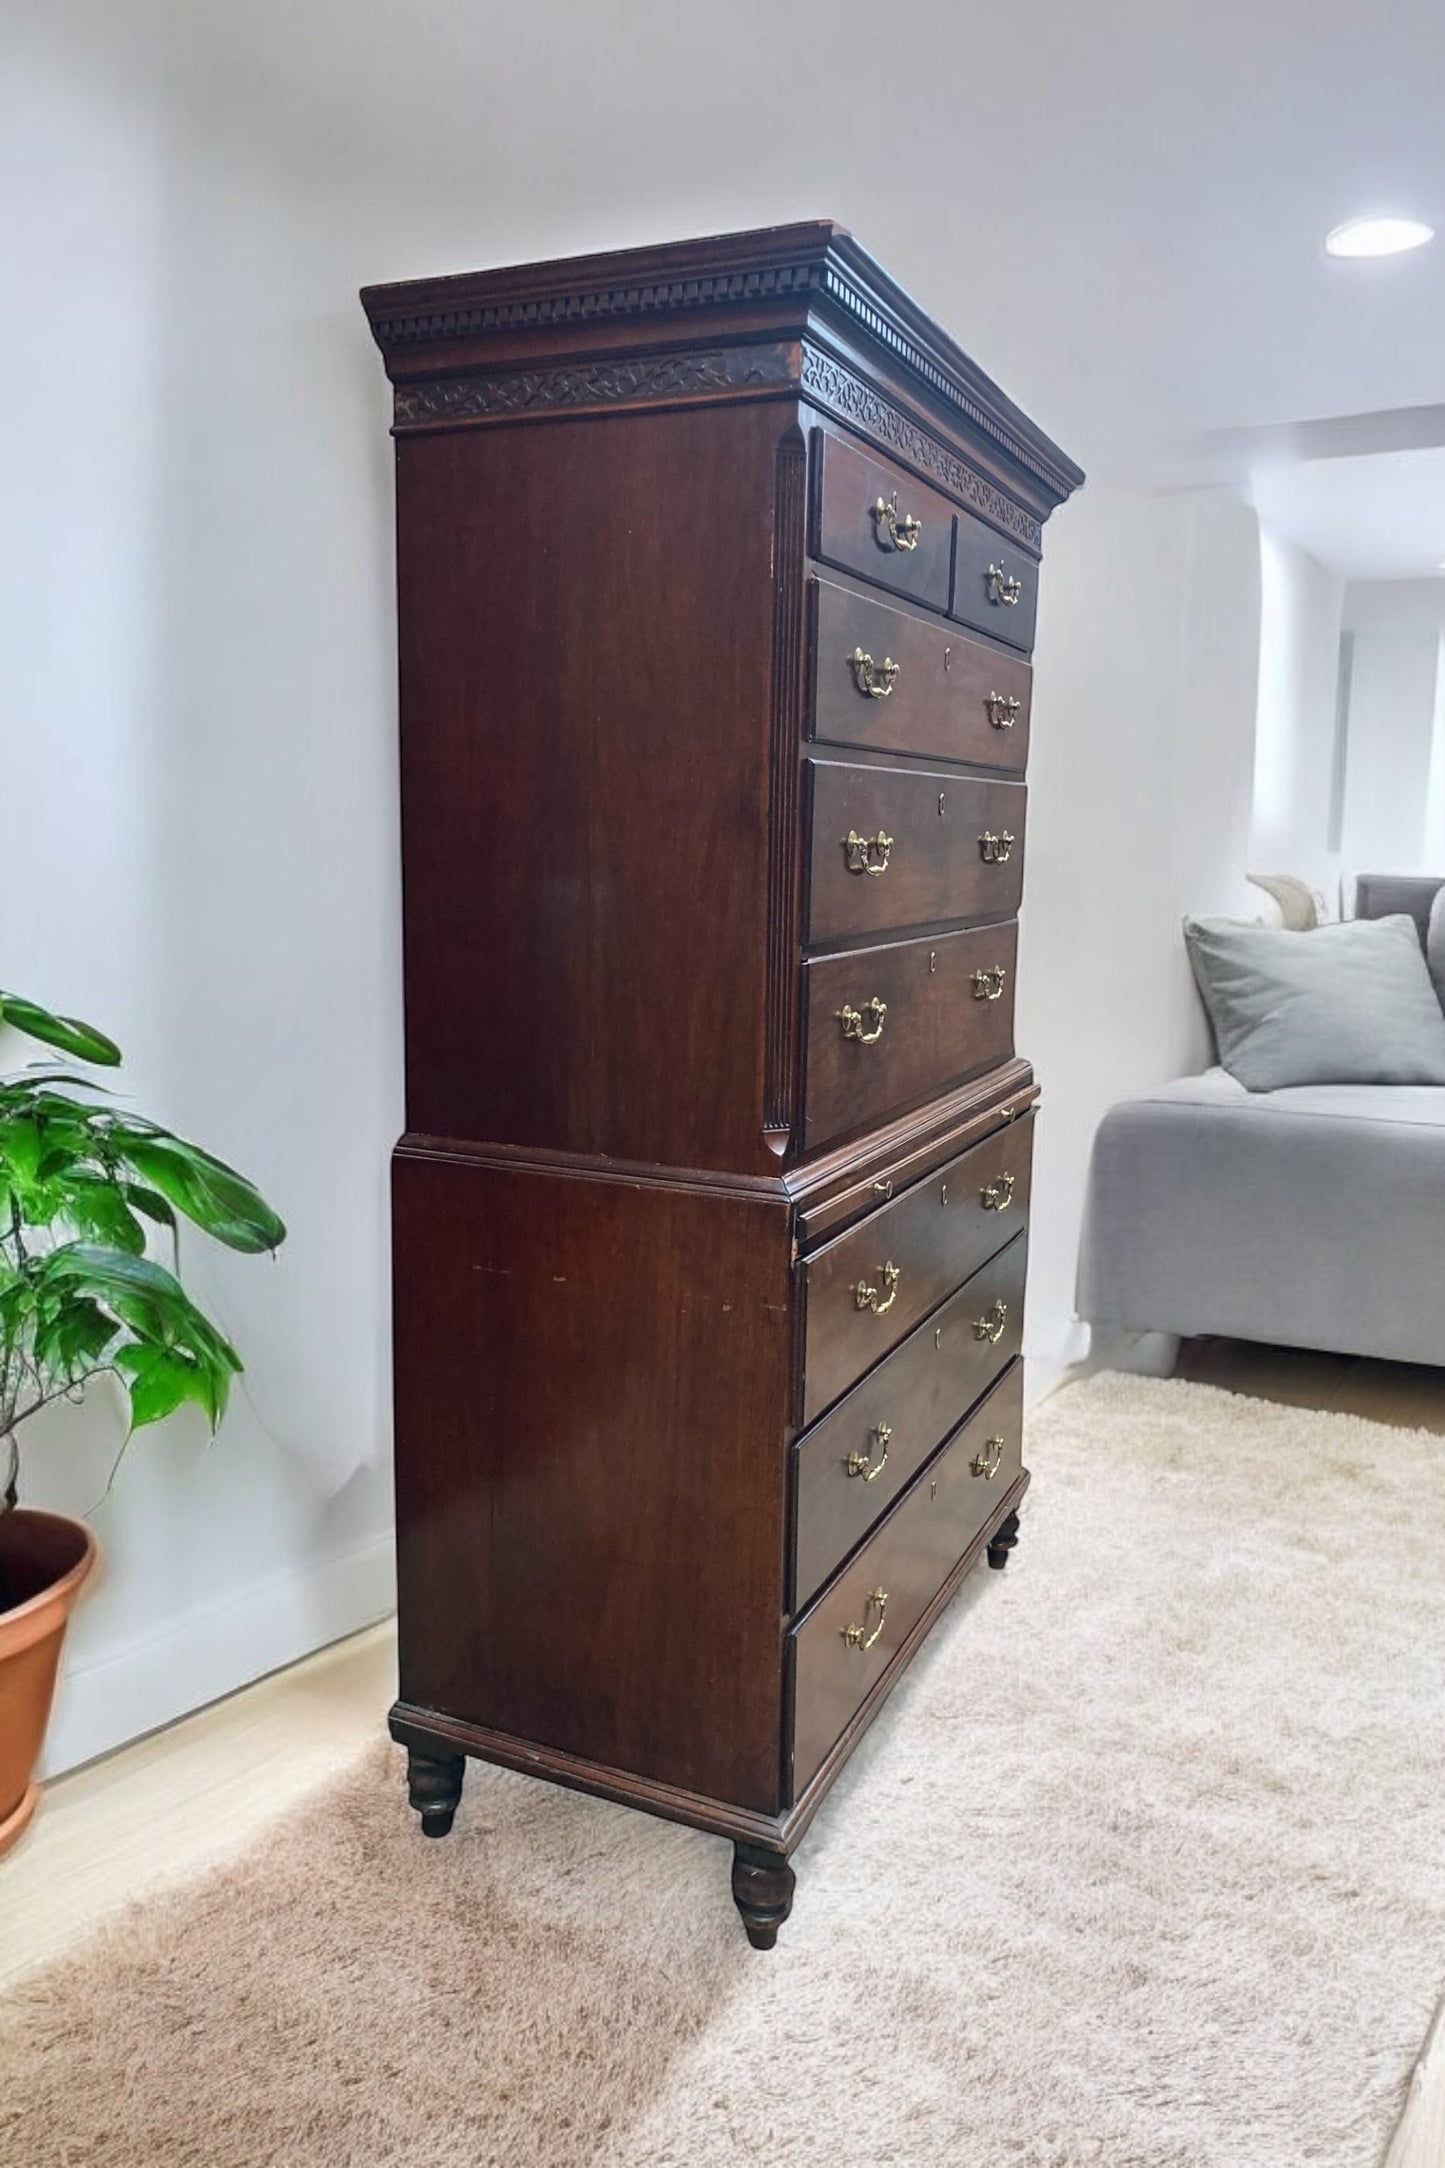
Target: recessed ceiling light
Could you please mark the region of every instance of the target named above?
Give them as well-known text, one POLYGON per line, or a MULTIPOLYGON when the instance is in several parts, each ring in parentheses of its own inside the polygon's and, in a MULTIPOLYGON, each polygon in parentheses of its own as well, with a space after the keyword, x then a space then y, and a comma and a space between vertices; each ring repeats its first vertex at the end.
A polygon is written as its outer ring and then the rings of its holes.
POLYGON ((1423 246, 1434 238, 1434 229, 1423 221, 1393 216, 1359 217, 1345 222, 1329 232, 1325 242, 1326 251, 1333 256, 1354 259, 1393 256, 1423 246))

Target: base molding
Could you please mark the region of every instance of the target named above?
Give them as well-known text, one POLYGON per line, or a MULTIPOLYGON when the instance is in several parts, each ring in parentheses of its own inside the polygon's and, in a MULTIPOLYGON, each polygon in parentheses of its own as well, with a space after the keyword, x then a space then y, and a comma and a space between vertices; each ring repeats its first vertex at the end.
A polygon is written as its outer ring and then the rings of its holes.
POLYGON ((412 1753, 437 1758, 463 1754, 733 1840, 753 1850, 787 1859, 797 1846, 864 1731, 870 1725, 965 1578, 979 1564, 999 1527, 1015 1512, 1028 1487, 1031 1477, 1025 1468, 1002 1497, 796 1803, 776 1814, 751 1809, 653 1780, 398 1699, 387 1718, 392 1738, 412 1753))

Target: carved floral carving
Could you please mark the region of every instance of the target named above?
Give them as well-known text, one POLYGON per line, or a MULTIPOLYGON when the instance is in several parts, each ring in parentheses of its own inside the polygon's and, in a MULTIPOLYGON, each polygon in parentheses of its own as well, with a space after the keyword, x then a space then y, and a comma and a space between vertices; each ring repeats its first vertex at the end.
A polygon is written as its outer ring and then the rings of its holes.
POLYGON ((915 466, 937 478, 944 487, 974 507, 984 517, 1035 551, 1041 547, 1041 523, 985 478, 979 475, 850 371, 811 345, 803 346, 803 392, 868 432, 875 440, 901 454, 915 466))
POLYGON ((556 408, 606 405, 645 399, 664 399, 792 382, 792 361, 787 348, 753 346, 702 354, 690 353, 593 361, 578 365, 486 376, 473 373, 396 386, 395 423, 398 429, 556 408))

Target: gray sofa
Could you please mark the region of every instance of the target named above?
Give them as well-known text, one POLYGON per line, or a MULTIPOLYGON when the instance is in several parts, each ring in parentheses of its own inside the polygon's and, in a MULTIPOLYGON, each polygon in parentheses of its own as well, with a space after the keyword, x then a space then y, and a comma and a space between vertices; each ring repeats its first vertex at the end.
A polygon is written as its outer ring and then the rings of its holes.
POLYGON ((1254 1094, 1217 1069, 1168 1084, 1111 1110, 1097 1133, 1090 1170, 1078 1285, 1079 1314, 1098 1328, 1188 1336, 1209 1334, 1422 1363, 1445 1364, 1445 1088, 1429 1086, 1307 1086, 1254 1094))
MULTIPOLYGON (((1214 1335, 1445 1366, 1445 1087, 1430 1085, 1314 1085, 1251 1093, 1220 1068, 1160 1086, 1109 1111, 1096 1136, 1089 1175, 1078 1279, 1078 1313, 1100 1332, 1214 1335)), ((1395 883, 1371 896, 1357 886, 1367 917, 1408 908, 1395 883)))

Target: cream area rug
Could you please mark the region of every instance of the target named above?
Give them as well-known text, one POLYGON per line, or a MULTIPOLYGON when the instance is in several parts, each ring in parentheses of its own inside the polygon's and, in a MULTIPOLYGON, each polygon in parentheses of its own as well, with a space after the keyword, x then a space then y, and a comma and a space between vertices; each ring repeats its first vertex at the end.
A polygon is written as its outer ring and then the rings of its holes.
POLYGON ((12 2168, 426 2168, 442 2161, 533 2168, 1359 2168, 1381 2162, 1445 1974, 1445 1440, 1174 1383, 1103 1375, 1061 1393, 1034 1416, 1021 1542, 1006 1573, 975 1575, 838 1785, 798 1856, 798 1903, 774 1954, 752 1953, 732 1909, 724 1844, 517 1776, 473 1766, 453 1838, 424 1842, 402 1800, 399 1756, 383 1743, 234 1866, 135 1911, 76 1956, 21 1983, 0 2016, 0 2161, 12 2168))

